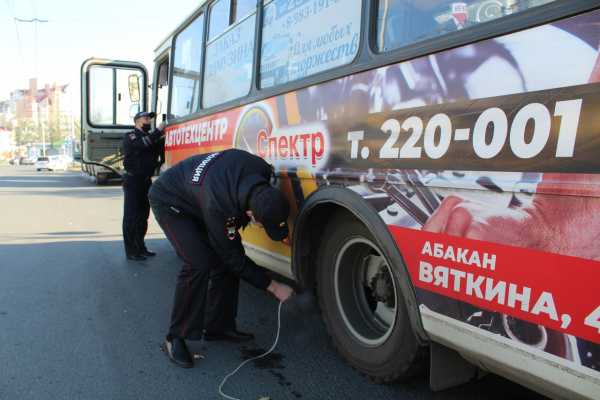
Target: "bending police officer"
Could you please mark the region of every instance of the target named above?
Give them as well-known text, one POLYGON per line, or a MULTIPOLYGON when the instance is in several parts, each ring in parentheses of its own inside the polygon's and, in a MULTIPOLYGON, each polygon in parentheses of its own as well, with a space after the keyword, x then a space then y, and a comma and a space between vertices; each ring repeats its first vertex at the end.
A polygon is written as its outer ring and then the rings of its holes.
POLYGON ((238 230, 251 222, 260 222, 272 240, 281 241, 288 237, 287 219, 289 214, 289 204, 280 191, 270 186, 272 167, 262 159, 244 151, 233 149, 222 152, 193 156, 170 168, 156 180, 150 192, 150 200, 155 217, 183 263, 183 267, 178 275, 169 331, 162 348, 171 360, 179 366, 188 368, 193 366, 193 361, 184 340, 200 340, 204 334, 205 340, 222 340, 238 342, 251 339, 253 335, 239 331, 235 322, 237 311, 239 279, 243 279, 255 287, 268 291, 281 301, 287 300, 294 293, 290 287, 269 278, 265 270, 257 266, 245 253, 238 230))
POLYGON ((124 136, 123 141, 124 162, 125 172, 123 179, 124 200, 123 233, 125 252, 128 259, 138 261, 145 260, 147 256, 152 256, 156 254, 147 249, 144 240, 145 235, 147 231, 150 208, 148 198, 148 192, 151 185, 151 178, 155 170, 160 164, 159 160, 164 144, 163 123, 156 130, 150 133, 151 125, 151 120, 155 117, 155 113, 139 112, 134 117, 135 129, 124 136))

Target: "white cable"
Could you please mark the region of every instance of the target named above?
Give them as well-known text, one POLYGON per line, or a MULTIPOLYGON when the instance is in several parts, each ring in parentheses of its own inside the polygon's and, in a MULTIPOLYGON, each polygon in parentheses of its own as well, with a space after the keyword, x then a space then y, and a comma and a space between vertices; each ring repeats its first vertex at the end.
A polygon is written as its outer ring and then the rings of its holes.
POLYGON ((277 332, 276 337, 273 344, 269 350, 259 356, 253 357, 242 362, 237 368, 227 375, 224 378, 219 386, 219 394, 223 397, 229 400, 241 400, 241 399, 227 395, 228 394, 223 393, 222 389, 225 384, 229 378, 236 374, 240 369, 248 363, 265 357, 271 353, 277 346, 280 334, 281 322, 281 309, 284 302, 280 302, 278 307, 277 328, 277 332))

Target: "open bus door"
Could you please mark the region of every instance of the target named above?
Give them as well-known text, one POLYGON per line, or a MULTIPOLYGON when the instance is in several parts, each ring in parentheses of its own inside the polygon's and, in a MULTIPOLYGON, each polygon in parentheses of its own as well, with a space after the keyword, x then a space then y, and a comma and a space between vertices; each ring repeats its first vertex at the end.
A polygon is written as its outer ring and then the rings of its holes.
POLYGON ((96 179, 97 183, 101 184, 112 178, 119 178, 123 170, 123 157, 121 145, 124 134, 133 129, 133 116, 138 112, 147 110, 147 72, 142 63, 90 58, 83 63, 81 69, 81 121, 82 169, 96 179))

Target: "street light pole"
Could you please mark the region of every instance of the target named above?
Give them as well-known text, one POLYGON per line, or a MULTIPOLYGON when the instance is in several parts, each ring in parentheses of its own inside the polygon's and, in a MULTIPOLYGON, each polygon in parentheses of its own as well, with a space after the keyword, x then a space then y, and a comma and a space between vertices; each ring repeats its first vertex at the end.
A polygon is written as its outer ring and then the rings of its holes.
POLYGON ((45 132, 43 124, 39 124, 41 125, 42 137, 42 156, 45 157, 46 155, 46 151, 45 136, 45 132))

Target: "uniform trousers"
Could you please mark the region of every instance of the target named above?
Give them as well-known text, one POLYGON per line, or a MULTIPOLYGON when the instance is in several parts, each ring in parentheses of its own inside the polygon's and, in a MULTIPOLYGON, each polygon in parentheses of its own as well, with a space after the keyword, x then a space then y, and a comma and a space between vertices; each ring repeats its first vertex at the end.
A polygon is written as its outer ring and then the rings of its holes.
POLYGON ((146 176, 136 176, 126 173, 123 179, 124 203, 124 210, 122 228, 126 255, 137 255, 146 250, 144 239, 147 232, 150 207, 148 198, 148 194, 151 184, 151 178, 146 176))
POLYGON ((228 270, 223 264, 220 258, 212 248, 210 244, 208 234, 201 221, 173 207, 153 202, 152 209, 156 219, 179 257, 184 262, 177 278, 169 331, 169 336, 192 340, 200 340, 204 330, 211 333, 217 333, 235 329, 239 294, 239 277, 228 270))

